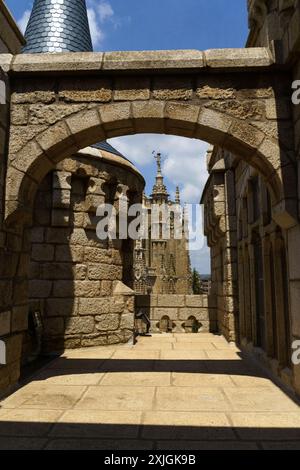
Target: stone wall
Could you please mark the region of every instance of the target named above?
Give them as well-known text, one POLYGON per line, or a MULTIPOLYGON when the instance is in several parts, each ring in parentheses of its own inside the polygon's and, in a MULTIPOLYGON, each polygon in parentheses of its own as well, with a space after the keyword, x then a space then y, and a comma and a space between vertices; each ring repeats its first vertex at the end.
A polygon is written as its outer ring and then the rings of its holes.
POLYGON ((299 36, 300 12, 300 4, 299 0, 248 0, 249 22, 250 32, 247 44, 248 47, 253 47, 270 46, 273 50, 276 56, 277 61, 283 63, 298 61, 300 49, 299 36))
MULTIPOLYGON (((8 140, 7 131, 9 115, 9 108, 10 96, 9 91, 8 78, 4 72, 0 69, 0 231, 1 229, 4 216, 4 212, 5 208, 4 205, 5 197, 4 199, 5 181, 5 172, 7 156, 7 148, 8 140)), ((1 235, 0 237, 0 248, 1 246, 1 235)), ((2 242, 3 245, 3 239, 2 242)))
POLYGON ((208 168, 210 172, 210 177, 206 185, 201 202, 205 204, 204 231, 211 249, 211 273, 212 279, 211 290, 211 294, 215 296, 217 300, 217 314, 219 331, 230 341, 234 341, 237 339, 236 318, 238 314, 237 299, 237 270, 236 247, 236 215, 235 192, 235 180, 233 171, 225 168, 224 156, 226 152, 220 148, 219 152, 210 150, 208 153, 208 168))
POLYGON ((204 331, 216 332, 218 330, 217 325, 217 312, 215 298, 209 295, 171 295, 136 295, 136 313, 143 312, 147 315, 151 322, 151 332, 156 333, 161 332, 161 320, 168 320, 170 329, 174 332, 181 332, 190 331, 191 323, 187 321, 192 317, 198 322, 199 332, 204 331))
POLYGON ((22 46, 25 44, 25 40, 9 11, 5 5, 3 0, 0 3, 0 53, 7 53, 16 54, 20 52, 22 46))
POLYGON ((260 171, 270 182, 276 195, 276 216, 283 219, 282 223, 289 223, 296 213, 296 194, 285 204, 286 188, 284 182, 285 176, 292 168, 293 154, 285 153, 285 148, 279 148, 278 141, 281 135, 270 116, 276 108, 276 100, 280 105, 280 112, 288 119, 290 91, 288 78, 284 72, 275 66, 269 49, 248 49, 243 50, 205 51, 138 52, 67 54, 56 54, 55 61, 47 54, 19 55, 7 66, 11 71, 13 91, 12 96, 11 131, 7 196, 7 212, 8 217, 25 203, 24 186, 31 185, 26 192, 28 198, 43 173, 43 163, 50 165, 72 149, 76 150, 94 141, 132 133, 155 132, 185 136, 222 144, 226 143, 227 148, 238 153, 260 171), (10 179, 15 181, 14 185, 9 184, 10 179), (282 168, 283 162, 285 166, 284 175, 282 168))
MULTIPOLYGON (((96 233, 96 224, 100 219, 95 213, 98 205, 109 201, 117 207, 120 195, 131 197, 134 193, 136 198, 140 198, 143 184, 141 177, 130 172, 129 168, 115 167, 106 160, 82 154, 62 162, 54 172, 49 173, 42 183, 36 196, 33 217, 33 226, 30 232, 29 315, 37 311, 41 315, 43 327, 41 348, 43 352, 55 351, 66 348, 81 347, 126 342, 133 335, 134 311, 134 292, 122 282, 130 283, 130 277, 132 273, 133 251, 127 251, 127 258, 123 240, 98 240, 96 233)), ((25 343, 24 356, 30 354, 32 332, 28 332, 25 343)))
POLYGON ((4 229, 4 223, 5 179, 7 160, 8 134, 10 91, 8 77, 0 68, 0 98, 4 104, 0 104, 0 306, 0 337, 6 346, 6 357, 7 365, 0 365, 0 393, 18 380, 20 369, 20 359, 22 344, 22 337, 14 327, 13 310, 12 306, 13 302, 13 285, 12 276, 16 275, 17 267, 14 251, 18 243, 14 229, 9 235, 4 229), (7 253, 7 246, 10 245, 10 253, 7 253))
MULTIPOLYGON (((300 80, 300 62, 299 58, 300 52, 300 0, 276 0, 269 2, 265 0, 248 0, 250 27, 250 33, 247 45, 251 47, 269 46, 274 50, 277 61, 285 64, 289 75, 289 87, 291 91, 293 80, 300 80)), ((300 339, 300 254, 299 250, 300 240, 300 225, 296 223, 283 233, 286 248, 287 266, 287 275, 289 282, 290 342, 300 339)), ((288 132, 286 126, 282 126, 281 134, 293 148, 296 158, 293 177, 299 179, 296 183, 298 187, 298 214, 300 214, 300 127, 300 105, 293 105, 291 111, 293 122, 292 134, 288 132)), ((291 365, 285 381, 290 383, 300 394, 300 366, 291 365)), ((278 119, 281 107, 277 106, 273 111, 273 118, 278 119)), ((271 364, 272 367, 278 375, 278 367, 271 364)), ((285 373, 281 371, 281 376, 285 373)))
POLYGON ((132 336, 134 327, 134 293, 130 288, 132 280, 133 245, 126 241, 101 242, 96 236, 95 229, 99 219, 96 215, 96 209, 102 202, 111 202, 117 210, 120 196, 127 197, 129 203, 140 201, 145 181, 130 162, 120 157, 89 148, 62 162, 44 178, 35 197, 34 211, 16 219, 10 228, 5 227, 4 246, 0 251, 0 336, 7 348, 7 366, 0 366, 0 392, 6 390, 17 382, 20 372, 21 356, 23 363, 33 359, 41 352, 59 351, 67 347, 79 347, 126 342, 132 336), (33 325, 33 318, 37 311, 42 323, 41 337, 33 325))

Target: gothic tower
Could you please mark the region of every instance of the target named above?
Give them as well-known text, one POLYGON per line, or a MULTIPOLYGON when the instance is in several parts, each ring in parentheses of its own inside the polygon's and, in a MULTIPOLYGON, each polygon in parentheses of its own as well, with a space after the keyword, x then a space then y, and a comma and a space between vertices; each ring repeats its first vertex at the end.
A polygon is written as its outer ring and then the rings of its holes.
POLYGON ((172 214, 178 213, 180 202, 180 192, 179 187, 176 188, 175 201, 171 200, 165 183, 161 165, 161 154, 157 153, 154 158, 156 159, 157 169, 154 185, 150 197, 144 195, 143 202, 144 208, 147 209, 149 230, 147 240, 138 240, 135 245, 135 290, 137 294, 191 294, 191 279, 189 251, 182 227, 182 237, 175 236, 174 217, 172 219, 172 214), (164 236, 164 225, 166 222, 160 218, 154 221, 152 218, 153 210, 162 209, 164 208, 170 210, 170 218, 167 222, 170 226, 170 236, 164 236))

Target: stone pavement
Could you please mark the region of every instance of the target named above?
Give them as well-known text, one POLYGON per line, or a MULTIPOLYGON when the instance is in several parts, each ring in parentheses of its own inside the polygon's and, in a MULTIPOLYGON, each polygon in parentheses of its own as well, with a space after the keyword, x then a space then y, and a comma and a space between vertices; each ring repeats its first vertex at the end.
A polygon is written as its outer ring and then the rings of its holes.
POLYGON ((165 449, 169 450, 236 449, 300 449, 300 407, 264 374, 258 366, 242 356, 236 347, 228 344, 223 337, 206 333, 194 334, 166 334, 140 338, 136 346, 128 345, 69 350, 43 368, 26 384, 0 403, 0 449, 103 449, 112 450, 165 449))

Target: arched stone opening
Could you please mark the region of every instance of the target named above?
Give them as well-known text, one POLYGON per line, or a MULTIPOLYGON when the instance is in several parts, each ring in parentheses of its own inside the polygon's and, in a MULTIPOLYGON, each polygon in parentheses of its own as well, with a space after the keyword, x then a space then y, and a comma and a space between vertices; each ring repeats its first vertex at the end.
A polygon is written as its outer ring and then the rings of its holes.
POLYGON ((162 333, 171 333, 173 330, 174 326, 175 326, 173 321, 172 321, 168 315, 164 315, 160 320, 157 326, 161 334, 162 333))
MULTIPOLYGON (((284 225, 289 224, 293 214, 295 199, 295 186, 286 184, 286 179, 294 168, 288 153, 278 149, 275 141, 246 121, 221 112, 212 110, 195 104, 151 100, 146 102, 142 101, 117 103, 94 106, 66 117, 39 133, 19 150, 13 153, 14 139, 13 134, 10 143, 10 150, 6 182, 6 217, 5 222, 7 231, 16 231, 19 246, 14 253, 17 261, 23 256, 22 247, 28 243, 27 227, 32 224, 32 207, 39 186, 44 177, 62 161, 86 146, 100 140, 124 135, 148 132, 153 133, 169 134, 205 140, 233 152, 255 169, 262 175, 270 191, 272 202, 273 215, 284 225), (286 166, 282 168, 282 160, 286 166), (287 194, 290 198, 286 199, 287 194)), ((14 309, 18 311, 18 332, 24 331, 27 327, 26 307, 27 297, 26 276, 19 279, 12 279, 12 288, 16 301, 14 309)), ((15 239, 15 234, 9 233, 8 238, 15 239)), ((212 224, 215 224, 213 213, 211 213, 212 224)), ((231 318, 226 320, 230 324, 231 318)))
MULTIPOLYGON (((276 145, 275 141, 246 121, 193 104, 172 103, 154 100, 106 104, 75 113, 70 117, 64 118, 37 135, 20 150, 15 153, 10 153, 7 175, 6 206, 6 219, 8 223, 10 218, 24 219, 33 203, 34 196, 38 185, 46 174, 60 161, 81 149, 100 140, 124 135, 149 132, 170 134, 204 140, 214 145, 218 145, 237 155, 258 171, 264 178, 271 192, 274 211, 273 215, 284 222, 284 215, 288 216, 293 203, 295 189, 291 185, 287 188, 284 183, 294 173, 294 166, 291 157, 276 145), (288 207, 286 207, 285 200, 289 196, 288 207)), ((10 143, 10 149, 14 147, 13 136, 10 143)))
POLYGON ((201 322, 198 321, 195 316, 189 316, 187 320, 182 324, 183 328, 186 333, 198 333, 202 326, 201 322))

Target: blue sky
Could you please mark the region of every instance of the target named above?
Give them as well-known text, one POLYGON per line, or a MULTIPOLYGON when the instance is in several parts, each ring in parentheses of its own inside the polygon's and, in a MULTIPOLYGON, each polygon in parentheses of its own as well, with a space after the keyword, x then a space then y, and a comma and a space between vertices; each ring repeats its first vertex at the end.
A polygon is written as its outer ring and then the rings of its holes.
MULTIPOLYGON (((214 48, 244 47, 248 33, 247 20, 246 0, 87 0, 88 13, 94 49, 99 51, 118 50, 184 49, 198 49, 202 50, 214 48)), ((155 164, 152 154, 153 150, 162 152, 164 158, 163 169, 170 194, 174 195, 175 185, 180 184, 183 202, 198 203, 207 177, 205 161, 206 143, 199 141, 172 136, 154 135, 138 135, 113 139, 109 142, 135 163, 146 179, 146 193, 151 191, 155 174, 155 164)), ((32 6, 33 0, 5 0, 23 32, 26 26, 32 6)), ((191 253, 192 264, 203 273, 209 273, 209 252, 205 244, 203 249, 191 253)))
MULTIPOLYGON (((96 49, 115 50, 171 49, 203 49, 223 47, 243 47, 247 36, 247 23, 246 0, 112 0, 108 1, 92 0, 87 0, 88 9, 94 9, 103 37, 99 39, 99 43, 95 44, 96 49), (101 4, 106 6, 99 9, 101 4)), ((17 20, 21 18, 25 11, 31 9, 32 0, 5 0, 17 20)))

